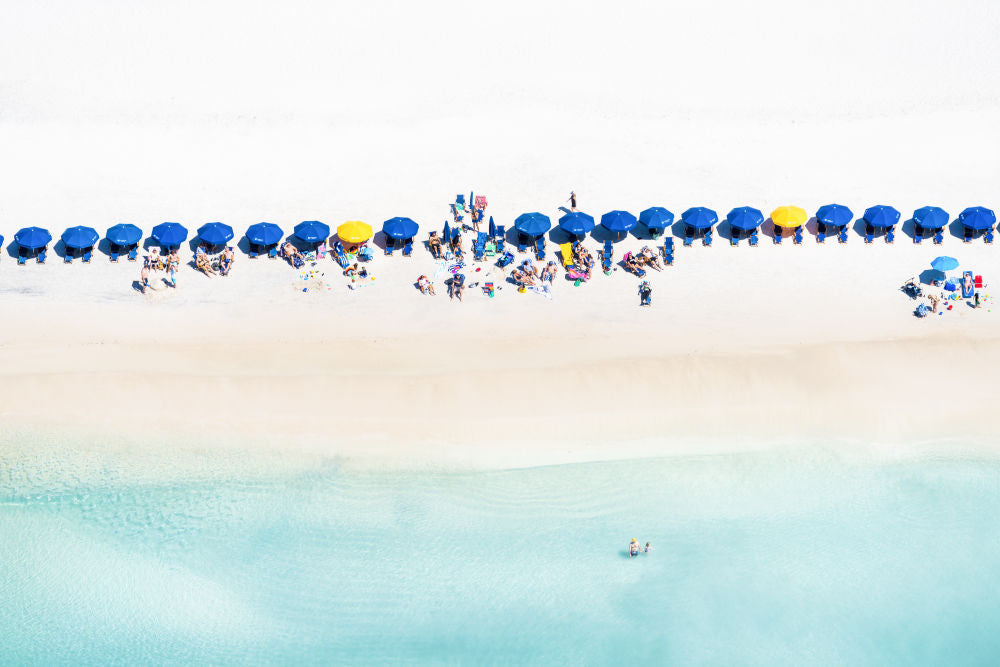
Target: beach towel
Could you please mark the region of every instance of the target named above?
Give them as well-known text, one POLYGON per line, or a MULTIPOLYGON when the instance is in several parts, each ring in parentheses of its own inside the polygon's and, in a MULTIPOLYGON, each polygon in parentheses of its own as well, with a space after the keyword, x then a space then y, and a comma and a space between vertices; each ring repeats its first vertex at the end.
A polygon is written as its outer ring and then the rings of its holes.
POLYGON ((528 286, 527 290, 545 297, 549 300, 552 300, 552 293, 549 285, 536 285, 532 286, 528 286))
POLYGON ((303 267, 305 262, 299 257, 297 256, 292 257, 293 261, 294 268, 298 269, 302 267, 302 265, 303 267))
POLYGON ((962 292, 963 298, 972 298, 975 288, 975 284, 972 271, 966 271, 963 273, 962 292))

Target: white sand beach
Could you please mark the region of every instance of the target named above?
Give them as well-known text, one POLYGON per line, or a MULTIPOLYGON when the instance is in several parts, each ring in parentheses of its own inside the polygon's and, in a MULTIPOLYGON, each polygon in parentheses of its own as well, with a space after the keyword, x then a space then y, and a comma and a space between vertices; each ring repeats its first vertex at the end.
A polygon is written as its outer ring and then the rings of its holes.
MULTIPOLYGON (((436 267, 422 244, 410 258, 377 254, 368 267, 375 279, 352 291, 330 258, 314 267, 324 278, 308 283, 284 262, 238 256, 232 276, 209 278, 194 271, 186 245, 177 289, 135 290, 140 265, 96 255, 92 263, 15 265, 15 231, 36 224, 58 236, 67 226, 133 223, 145 230, 170 219, 191 229, 218 219, 237 230, 266 219, 289 231, 301 220, 364 220, 377 229, 390 216, 409 216, 421 225, 419 240, 441 227, 458 192, 487 195, 487 214, 509 228, 518 214, 538 210, 556 221, 572 189, 590 215, 664 205, 678 216, 690 206, 761 208, 846 203, 858 217, 871 204, 892 204, 907 218, 918 206, 939 205, 954 217, 968 205, 998 206, 1000 81, 994 74, 1000 9, 986 2, 916 6, 896 0, 884 3, 838 3, 814 10, 797 3, 735 4, 641 3, 613 9, 597 4, 509 3, 488 10, 462 3, 334 5, 324 3, 90 6, 62 5, 59 24, 39 5, 17 5, 0 31, 0 232, 0 418, 8 432, 101 435, 114 446, 260 447, 381 463, 517 466, 823 438, 899 444, 930 438, 995 438, 993 387, 1000 365, 1000 311, 992 301, 976 311, 960 300, 947 313, 918 320, 899 286, 939 255, 954 256, 1000 294, 1000 247, 947 236, 940 247, 898 233, 896 243, 827 240, 731 247, 724 238, 676 251, 675 265, 652 275, 653 306, 638 308, 637 279, 620 268, 580 286, 557 280, 550 299, 516 290, 490 262, 468 265, 469 282, 503 284, 494 299, 471 287, 462 303, 449 301, 440 277, 437 297, 421 296, 413 282, 436 267), (39 48, 38 33, 58 48, 39 48)), ((616 247, 617 256, 651 243, 631 236, 616 247)))

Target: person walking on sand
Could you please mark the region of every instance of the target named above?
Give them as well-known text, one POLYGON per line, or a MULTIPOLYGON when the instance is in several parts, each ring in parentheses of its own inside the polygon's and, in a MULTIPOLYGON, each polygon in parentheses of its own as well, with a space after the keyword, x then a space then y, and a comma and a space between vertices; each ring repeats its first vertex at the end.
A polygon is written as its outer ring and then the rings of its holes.
POLYGON ((145 295, 149 286, 149 275, 150 271, 149 266, 147 261, 143 266, 140 275, 141 292, 145 295))
POLYGON ((567 200, 570 204, 571 212, 576 212, 577 208, 577 197, 576 199, 575 191, 571 191, 569 199, 567 200))

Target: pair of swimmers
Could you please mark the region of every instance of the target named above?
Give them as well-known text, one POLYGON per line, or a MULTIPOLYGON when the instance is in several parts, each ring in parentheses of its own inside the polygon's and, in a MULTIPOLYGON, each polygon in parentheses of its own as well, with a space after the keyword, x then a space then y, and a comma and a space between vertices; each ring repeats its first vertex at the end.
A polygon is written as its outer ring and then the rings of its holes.
POLYGON ((641 548, 639 543, 636 538, 633 537, 629 545, 629 557, 637 557, 640 553, 640 552, 649 554, 653 549, 650 542, 647 541, 644 548, 641 548))

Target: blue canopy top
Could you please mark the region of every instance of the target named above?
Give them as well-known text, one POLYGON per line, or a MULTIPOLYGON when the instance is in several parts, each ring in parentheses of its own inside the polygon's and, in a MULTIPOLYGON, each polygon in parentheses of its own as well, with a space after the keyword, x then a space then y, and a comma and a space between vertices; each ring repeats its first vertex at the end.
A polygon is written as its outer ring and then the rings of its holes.
POLYGON ((536 237, 541 235, 548 231, 551 227, 550 219, 545 215, 537 212, 521 214, 515 221, 515 229, 525 235, 536 237))
POLYGON ((635 216, 626 211, 616 210, 603 214, 601 220, 601 226, 613 232, 620 233, 627 232, 633 228, 638 222, 635 216))
POLYGON ((943 229, 948 223, 949 217, 948 213, 939 207, 929 206, 925 206, 914 211, 913 215, 913 219, 915 223, 925 229, 943 229))
POLYGON ((226 243, 234 237, 233 229, 229 226, 220 222, 211 222, 204 225, 198 229, 198 236, 203 242, 213 246, 221 245, 226 243))
POLYGON ((960 215, 959 219, 963 226, 975 230, 982 230, 991 229, 996 222, 996 214, 990 209, 979 206, 966 208, 960 215))
POLYGON ((687 209, 682 215, 682 222, 686 225, 699 230, 711 228, 719 219, 715 211, 704 207, 695 207, 687 209))
POLYGON ((419 230, 418 224, 410 218, 402 217, 394 217, 384 222, 382 230, 385 235, 392 238, 402 240, 414 238, 419 230))
POLYGON ((571 212, 563 216, 559 220, 559 227, 568 233, 575 235, 585 235, 594 229, 596 225, 593 217, 585 213, 577 211, 578 212, 571 212))
POLYGON ((931 263, 932 268, 937 271, 949 271, 958 267, 959 263, 957 259, 947 256, 941 256, 934 259, 931 263))
POLYGON ((90 248, 97 244, 100 237, 98 233, 93 228, 85 226, 75 226, 65 230, 61 237, 64 244, 67 248, 78 249, 83 249, 90 248))
POLYGON ((674 220, 674 214, 668 210, 662 207, 650 207, 640 213, 639 221, 649 229, 664 229, 672 225, 674 220))
POLYGON ((873 227, 878 228, 886 228, 897 224, 900 218, 900 212, 891 206, 883 205, 878 205, 867 208, 863 217, 866 222, 873 227))
POLYGON ((106 237, 110 243, 120 246, 130 246, 139 242, 142 237, 142 230, 133 224, 121 223, 107 229, 106 237))
POLYGON ((14 241, 21 247, 28 249, 34 249, 41 248, 47 245, 52 239, 51 235, 46 229, 32 226, 20 230, 15 234, 14 241))
POLYGON ((246 237, 250 243, 259 246, 269 246, 274 245, 280 242, 283 236, 283 231, 277 224, 266 222, 262 222, 251 225, 246 231, 246 237))
POLYGON ((754 208, 745 206, 732 209, 728 214, 727 219, 731 227, 740 230, 747 231, 755 229, 764 222, 764 216, 762 212, 754 208))
POLYGON ((820 207, 816 213, 817 221, 827 226, 836 227, 843 227, 849 224, 853 219, 854 215, 850 208, 846 206, 837 204, 829 204, 820 207))
POLYGON ((324 223, 317 221, 304 221, 295 226, 293 233, 296 237, 308 243, 316 243, 327 240, 330 235, 330 227, 324 223))
POLYGON ((492 214, 489 218, 489 227, 488 225, 489 235, 491 238, 496 236, 496 226, 492 216, 492 214))
POLYGON ((183 226, 178 223, 172 222, 165 222, 154 227, 151 233, 152 238, 160 244, 167 247, 178 246, 186 240, 188 235, 188 230, 183 226))

